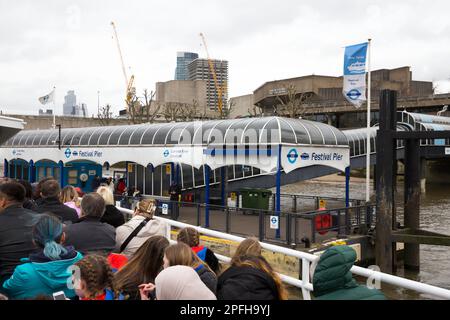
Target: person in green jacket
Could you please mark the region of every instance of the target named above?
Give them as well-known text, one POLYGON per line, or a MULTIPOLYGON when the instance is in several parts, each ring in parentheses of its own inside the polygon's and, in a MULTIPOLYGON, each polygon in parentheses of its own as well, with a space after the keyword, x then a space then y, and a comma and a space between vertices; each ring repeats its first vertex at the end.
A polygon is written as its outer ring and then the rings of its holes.
POLYGON ((63 225, 57 217, 52 215, 43 214, 32 228, 32 238, 38 250, 27 258, 22 259, 23 264, 16 267, 12 276, 3 283, 3 290, 10 299, 32 299, 38 296, 52 296, 53 293, 63 290, 67 298, 75 297, 75 291, 68 286, 72 278, 72 274, 69 267, 84 257, 72 247, 65 247, 61 245, 64 241, 63 225))
POLYGON ((386 300, 384 294, 379 290, 369 288, 363 285, 359 285, 354 279, 350 270, 356 261, 356 253, 354 249, 345 245, 334 246, 328 249, 321 255, 316 267, 312 272, 313 286, 314 289, 313 294, 317 300, 386 300))

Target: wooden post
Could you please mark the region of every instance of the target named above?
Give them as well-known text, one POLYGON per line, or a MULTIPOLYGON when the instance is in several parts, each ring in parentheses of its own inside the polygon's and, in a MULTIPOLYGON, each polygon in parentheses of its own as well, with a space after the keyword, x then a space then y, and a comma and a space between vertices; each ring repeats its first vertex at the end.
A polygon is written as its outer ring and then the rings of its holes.
POLYGON ((387 90, 382 90, 380 96, 380 118, 379 129, 377 135, 377 170, 376 175, 377 182, 376 203, 377 201, 376 222, 376 246, 375 250, 376 256, 376 262, 382 272, 392 273, 393 269, 392 221, 393 217, 394 199, 393 195, 394 177, 394 160, 396 156, 394 153, 394 132, 396 128, 396 104, 397 96, 395 91, 387 90))
MULTIPOLYGON (((404 205, 404 220, 405 228, 409 228, 413 230, 418 230, 420 226, 420 204, 421 182, 420 167, 421 169, 420 148, 420 140, 416 139, 407 139, 405 142, 405 175, 404 188, 405 192, 404 205)), ((405 243, 404 256, 404 265, 405 269, 418 270, 420 269, 420 244, 405 243)))

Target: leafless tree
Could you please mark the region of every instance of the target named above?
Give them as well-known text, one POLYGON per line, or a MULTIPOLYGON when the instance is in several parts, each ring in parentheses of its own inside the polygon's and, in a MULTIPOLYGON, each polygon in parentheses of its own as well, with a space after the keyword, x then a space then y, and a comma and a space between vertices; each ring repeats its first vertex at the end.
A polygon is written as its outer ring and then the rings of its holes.
POLYGON ((292 118, 296 118, 300 116, 304 115, 307 109, 307 105, 310 101, 313 95, 312 93, 298 93, 296 87, 291 83, 286 89, 286 96, 281 97, 277 95, 276 98, 279 104, 275 104, 276 114, 279 115, 287 116, 292 118))
POLYGON ((248 112, 251 117, 261 117, 263 116, 263 112, 262 108, 256 105, 254 105, 253 104, 252 109, 248 109, 248 112))
POLYGON ((168 102, 164 104, 163 114, 167 122, 175 122, 181 119, 182 108, 183 104, 182 103, 172 102, 168 102))
POLYGON ((227 104, 226 102, 226 107, 222 110, 221 119, 229 119, 231 115, 231 113, 236 105, 237 104, 233 101, 229 100, 227 104))
POLYGON ((152 123, 157 116, 161 106, 159 104, 155 104, 154 101, 155 92, 153 90, 149 93, 146 88, 143 93, 143 97, 141 99, 136 95, 135 91, 130 93, 130 96, 127 103, 128 107, 127 115, 129 120, 132 124, 149 123, 148 122, 152 123))
POLYGON ((182 103, 180 104, 179 115, 179 119, 183 121, 192 121, 198 118, 201 118, 201 115, 199 111, 198 105, 198 101, 194 99, 191 104, 186 103, 182 103))
POLYGON ((113 113, 111 110, 111 105, 107 104, 107 105, 101 108, 100 112, 97 116, 98 120, 99 120, 101 125, 104 126, 108 126, 111 122, 113 113))

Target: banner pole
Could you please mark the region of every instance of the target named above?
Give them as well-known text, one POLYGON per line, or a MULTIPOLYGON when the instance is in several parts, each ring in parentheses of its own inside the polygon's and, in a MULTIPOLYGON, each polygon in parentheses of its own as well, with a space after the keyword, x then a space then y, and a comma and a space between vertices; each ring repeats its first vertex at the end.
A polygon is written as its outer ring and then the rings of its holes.
POLYGON ((371 152, 370 139, 370 134, 371 112, 371 39, 368 39, 368 86, 367 109, 367 133, 366 156, 366 202, 369 202, 370 198, 370 156, 371 152))

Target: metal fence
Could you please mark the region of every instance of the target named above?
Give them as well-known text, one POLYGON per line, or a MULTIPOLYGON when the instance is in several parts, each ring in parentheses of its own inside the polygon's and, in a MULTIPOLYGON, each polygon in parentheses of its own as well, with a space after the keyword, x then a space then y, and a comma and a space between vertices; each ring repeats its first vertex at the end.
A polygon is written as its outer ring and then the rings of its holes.
MULTIPOLYGON (((272 252, 284 254, 298 259, 301 263, 301 268, 298 279, 281 274, 279 274, 283 282, 301 289, 303 300, 310 300, 313 287, 310 277, 310 272, 311 264, 315 263, 319 258, 318 256, 304 252, 267 243, 261 242, 262 248, 272 252)), ((430 295, 437 298, 444 299, 450 299, 450 290, 426 284, 364 268, 356 266, 353 266, 351 270, 352 273, 366 278, 399 287, 430 295)), ((173 227, 177 228, 192 227, 196 229, 200 233, 208 236, 239 242, 245 239, 234 235, 187 224, 177 221, 160 217, 154 217, 163 221, 169 225, 167 237, 170 239, 170 229, 173 227)), ((218 254, 216 254, 219 260, 225 263, 230 263, 230 257, 226 257, 218 254)), ((133 211, 118 207, 125 215, 130 216, 133 211)))
MULTIPOLYGON (((261 241, 268 241, 289 246, 303 246, 308 247, 313 243, 320 242, 332 238, 343 238, 353 234, 364 234, 373 226, 375 210, 373 204, 337 208, 325 210, 313 210, 299 213, 281 211, 278 218, 279 236, 277 238, 277 229, 270 221, 278 215, 273 211, 250 208, 229 207, 200 203, 170 201, 166 198, 160 198, 156 215, 166 218, 198 226, 205 226, 213 230, 243 236, 255 236, 261 241), (209 210, 207 215, 207 206, 209 210)), ((140 199, 126 197, 120 202, 121 206, 133 210, 135 203, 140 199)), ((318 197, 313 197, 314 202, 318 197)))

